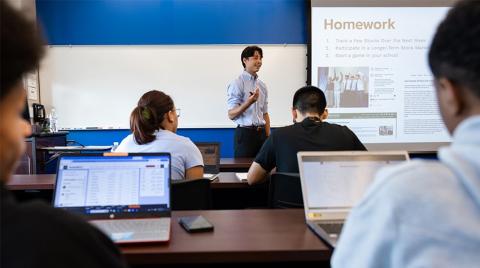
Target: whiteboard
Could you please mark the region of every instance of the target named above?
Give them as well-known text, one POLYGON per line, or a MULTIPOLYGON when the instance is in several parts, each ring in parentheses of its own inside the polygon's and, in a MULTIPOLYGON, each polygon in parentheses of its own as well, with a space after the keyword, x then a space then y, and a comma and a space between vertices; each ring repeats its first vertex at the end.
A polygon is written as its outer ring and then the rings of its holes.
MULTIPOLYGON (((161 90, 170 95, 181 112, 179 128, 216 128, 235 127, 234 123, 227 118, 227 86, 243 71, 239 57, 245 45, 163 46, 48 46, 47 55, 40 66, 40 83, 41 101, 48 109, 55 107, 58 117, 58 125, 60 129, 77 129, 88 128, 121 129, 129 128, 129 116, 142 94, 153 89, 161 90)), ((259 78, 266 83, 269 93, 269 113, 273 127, 289 125, 292 121, 291 112, 291 104, 294 92, 306 84, 307 51, 306 45, 263 45, 264 58, 262 68, 259 73, 259 78)))

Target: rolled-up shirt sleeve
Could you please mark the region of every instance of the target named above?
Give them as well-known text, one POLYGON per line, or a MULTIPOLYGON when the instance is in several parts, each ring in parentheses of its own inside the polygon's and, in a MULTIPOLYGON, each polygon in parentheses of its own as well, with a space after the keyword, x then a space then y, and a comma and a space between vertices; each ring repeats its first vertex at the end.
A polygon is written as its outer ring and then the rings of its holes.
POLYGON ((230 83, 227 89, 227 102, 228 108, 229 110, 235 108, 243 103, 243 92, 236 80, 235 82, 230 83))
POLYGON ((263 108, 263 114, 267 114, 268 112, 268 92, 269 91, 265 90, 265 96, 263 108))

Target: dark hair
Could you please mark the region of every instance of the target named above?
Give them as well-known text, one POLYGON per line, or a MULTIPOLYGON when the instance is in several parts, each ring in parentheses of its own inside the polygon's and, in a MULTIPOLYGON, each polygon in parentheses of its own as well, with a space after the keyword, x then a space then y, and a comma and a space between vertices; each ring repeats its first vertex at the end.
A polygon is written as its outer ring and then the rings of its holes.
POLYGON ((463 86, 472 91, 475 95, 480 97, 480 1, 476 0, 470 1, 460 1, 450 10, 445 18, 438 27, 430 48, 429 55, 429 64, 435 78, 446 78, 455 84, 463 86))
POLYGON ((326 99, 323 91, 318 88, 314 86, 305 86, 296 91, 294 95, 292 107, 298 110, 303 114, 308 112, 313 113, 317 113, 322 116, 326 106, 326 99))
POLYGON ((174 104, 172 98, 161 91, 153 90, 144 94, 139 100, 136 108, 132 111, 130 119, 130 127, 137 144, 146 144, 155 140, 154 134, 161 126, 165 114, 172 110, 174 108, 174 104))
POLYGON ((14 89, 14 85, 19 82, 24 74, 29 71, 34 70, 37 66, 44 53, 44 49, 42 45, 43 41, 39 32, 37 31, 34 23, 26 19, 20 12, 15 10, 2 0, 0 3, 0 21, 1 35, 0 56, 1 60, 0 65, 0 100, 9 94, 14 89))
POLYGON ((254 56, 255 52, 258 51, 258 52, 263 59, 263 52, 261 48, 257 46, 247 46, 242 52, 241 57, 241 61, 242 65, 244 68, 246 67, 244 62, 243 61, 244 57, 245 58, 249 59, 247 58, 254 56))

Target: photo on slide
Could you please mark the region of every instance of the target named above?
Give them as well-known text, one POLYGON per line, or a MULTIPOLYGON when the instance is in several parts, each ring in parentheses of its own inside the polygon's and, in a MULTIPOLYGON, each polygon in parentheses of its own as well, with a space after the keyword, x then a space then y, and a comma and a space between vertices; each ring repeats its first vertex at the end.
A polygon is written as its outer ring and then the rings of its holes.
POLYGON ((369 103, 369 87, 368 89, 369 81, 369 67, 318 67, 318 87, 325 92, 327 103, 327 107, 334 108, 368 107, 369 103))
POLYGON ((382 136, 392 136, 394 134, 393 129, 393 125, 387 125, 389 126, 382 125, 384 126, 379 126, 379 135, 382 136))

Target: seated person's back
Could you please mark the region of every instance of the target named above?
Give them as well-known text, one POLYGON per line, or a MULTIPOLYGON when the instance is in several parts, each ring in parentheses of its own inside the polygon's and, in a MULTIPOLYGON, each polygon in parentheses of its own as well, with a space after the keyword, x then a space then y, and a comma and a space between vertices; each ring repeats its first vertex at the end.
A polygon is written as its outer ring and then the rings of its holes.
POLYGON ((26 92, 23 87, 22 76, 36 68, 44 52, 41 38, 35 29, 35 24, 26 20, 16 11, 7 5, 5 1, 0 1, 0 26, 1 30, 0 77, 1 82, 0 95, 0 223, 0 267, 127 267, 119 251, 111 240, 100 231, 78 217, 40 202, 17 202, 12 194, 6 189, 5 184, 10 178, 20 157, 25 149, 25 137, 31 134, 31 128, 28 122, 21 117, 26 98, 26 92))
POLYGON ((348 127, 324 122, 325 114, 326 101, 324 93, 320 89, 313 86, 307 86, 297 90, 294 96, 292 108, 292 113, 295 124, 276 129, 265 142, 257 156, 249 171, 248 178, 249 183, 253 184, 263 180, 272 169, 276 168, 276 172, 295 173, 299 172, 297 157, 298 151, 337 151, 366 150, 355 134, 348 127))
POLYGON ((130 119, 130 126, 132 133, 125 138, 114 152, 167 152, 171 154, 172 158, 172 180, 195 179, 203 177, 203 159, 200 151, 190 139, 176 134, 178 123, 178 116, 172 99, 167 95, 160 91, 153 90, 144 94, 140 99, 136 108, 132 111, 130 119))
POLYGON ((480 86, 480 1, 459 1, 439 26, 432 42, 429 54, 429 62, 434 78, 434 82, 441 115, 446 127, 453 136, 452 144, 439 150, 438 161, 416 160, 394 167, 384 169, 379 172, 368 192, 350 214, 344 227, 332 259, 332 267, 407 267, 478 267, 480 262, 480 86))
MULTIPOLYGON (((298 173, 299 171, 297 159, 297 152, 302 151, 339 151, 362 150, 366 150, 362 143, 358 139, 354 133, 347 127, 322 121, 315 117, 308 117, 299 123, 289 126, 276 129, 270 137, 271 140, 265 142, 265 149, 268 149, 268 146, 275 148, 275 166, 277 172, 298 173)), ((260 161, 268 165, 269 160, 268 153, 261 150, 257 156, 256 160, 260 161)))

